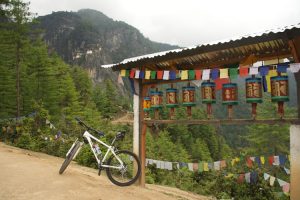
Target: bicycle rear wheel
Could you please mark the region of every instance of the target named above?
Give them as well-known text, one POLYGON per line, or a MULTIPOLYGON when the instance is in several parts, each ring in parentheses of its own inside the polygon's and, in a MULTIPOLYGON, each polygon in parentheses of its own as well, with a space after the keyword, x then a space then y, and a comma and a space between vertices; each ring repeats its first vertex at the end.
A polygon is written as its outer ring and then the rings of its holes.
POLYGON ((77 142, 72 149, 66 158, 61 167, 59 171, 59 174, 62 174, 68 166, 77 152, 80 147, 80 142, 77 142))
MULTIPOLYGON (((122 151, 117 151, 116 154, 122 161, 124 165, 124 167, 120 169, 112 168, 106 168, 107 177, 111 180, 110 181, 116 185, 121 186, 128 186, 134 183, 138 178, 141 172, 141 167, 140 162, 137 156, 133 153, 129 151, 125 150, 120 150, 122 151), (136 168, 133 167, 136 166, 136 168)), ((107 162, 108 165, 116 167, 120 167, 120 163, 114 155, 111 155, 107 162)))

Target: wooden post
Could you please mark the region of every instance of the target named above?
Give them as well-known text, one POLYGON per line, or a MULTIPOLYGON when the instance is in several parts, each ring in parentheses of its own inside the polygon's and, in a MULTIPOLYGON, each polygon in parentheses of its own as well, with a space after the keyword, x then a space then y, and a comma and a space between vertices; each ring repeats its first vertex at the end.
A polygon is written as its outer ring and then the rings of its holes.
MULTIPOLYGON (((141 100, 139 94, 134 94, 133 97, 133 110, 134 114, 133 133, 133 152, 140 157, 140 136, 139 132, 140 128, 139 126, 140 117, 139 113, 140 111, 140 107, 139 105, 141 100)), ((136 91, 138 91, 140 90, 139 85, 137 80, 135 80, 135 87, 136 91)), ((136 167, 138 166, 135 166, 135 171, 137 170, 136 167)))
POLYGON ((290 128, 290 150, 291 158, 290 156, 291 170, 291 181, 290 188, 291 196, 291 200, 299 200, 300 198, 300 192, 299 188, 300 180, 300 159, 299 161, 300 155, 300 125, 292 125, 290 128))

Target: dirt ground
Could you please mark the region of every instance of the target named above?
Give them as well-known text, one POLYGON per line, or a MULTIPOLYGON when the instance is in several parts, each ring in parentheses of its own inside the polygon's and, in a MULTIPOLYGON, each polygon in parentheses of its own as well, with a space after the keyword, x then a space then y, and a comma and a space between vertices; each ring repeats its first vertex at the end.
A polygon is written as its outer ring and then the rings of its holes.
POLYGON ((173 199, 188 200, 207 200, 211 198, 197 195, 174 188, 155 185, 146 185, 146 188, 134 186, 126 187, 119 187, 112 184, 103 173, 99 178, 96 170, 80 166, 72 162, 63 175, 59 175, 58 171, 64 159, 40 153, 25 150, 13 147, 0 143, 0 200, 38 200, 45 199, 49 200, 72 199, 78 199, 83 200, 87 199, 98 200, 154 200, 169 200, 173 199))

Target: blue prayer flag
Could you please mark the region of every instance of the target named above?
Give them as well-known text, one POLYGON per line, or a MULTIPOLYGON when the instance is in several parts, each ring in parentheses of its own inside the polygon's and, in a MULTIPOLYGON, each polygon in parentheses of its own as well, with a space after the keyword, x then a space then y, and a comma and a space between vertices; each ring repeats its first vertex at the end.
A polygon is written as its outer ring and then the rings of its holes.
POLYGON ((212 69, 211 72, 211 77, 213 80, 217 80, 215 79, 219 78, 219 69, 212 69))

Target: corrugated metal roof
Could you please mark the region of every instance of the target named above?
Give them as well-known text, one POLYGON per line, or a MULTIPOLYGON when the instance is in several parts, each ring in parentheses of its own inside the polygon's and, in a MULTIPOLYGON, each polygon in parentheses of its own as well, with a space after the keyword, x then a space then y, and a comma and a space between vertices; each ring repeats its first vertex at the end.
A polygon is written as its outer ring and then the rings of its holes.
POLYGON ((155 67, 163 68, 167 68, 171 65, 179 66, 177 65, 185 66, 197 64, 213 63, 212 60, 217 66, 218 60, 221 64, 223 59, 230 59, 238 61, 238 57, 242 59, 251 54, 255 55, 277 53, 284 54, 289 52, 288 39, 289 35, 283 34, 293 30, 297 30, 297 35, 300 35, 300 23, 275 29, 272 29, 257 33, 226 39, 189 47, 160 52, 126 59, 119 63, 110 65, 102 66, 105 67, 113 67, 115 71, 124 68, 141 67, 141 65, 151 65, 155 64, 155 67), (174 60, 170 64, 169 60, 174 60))

